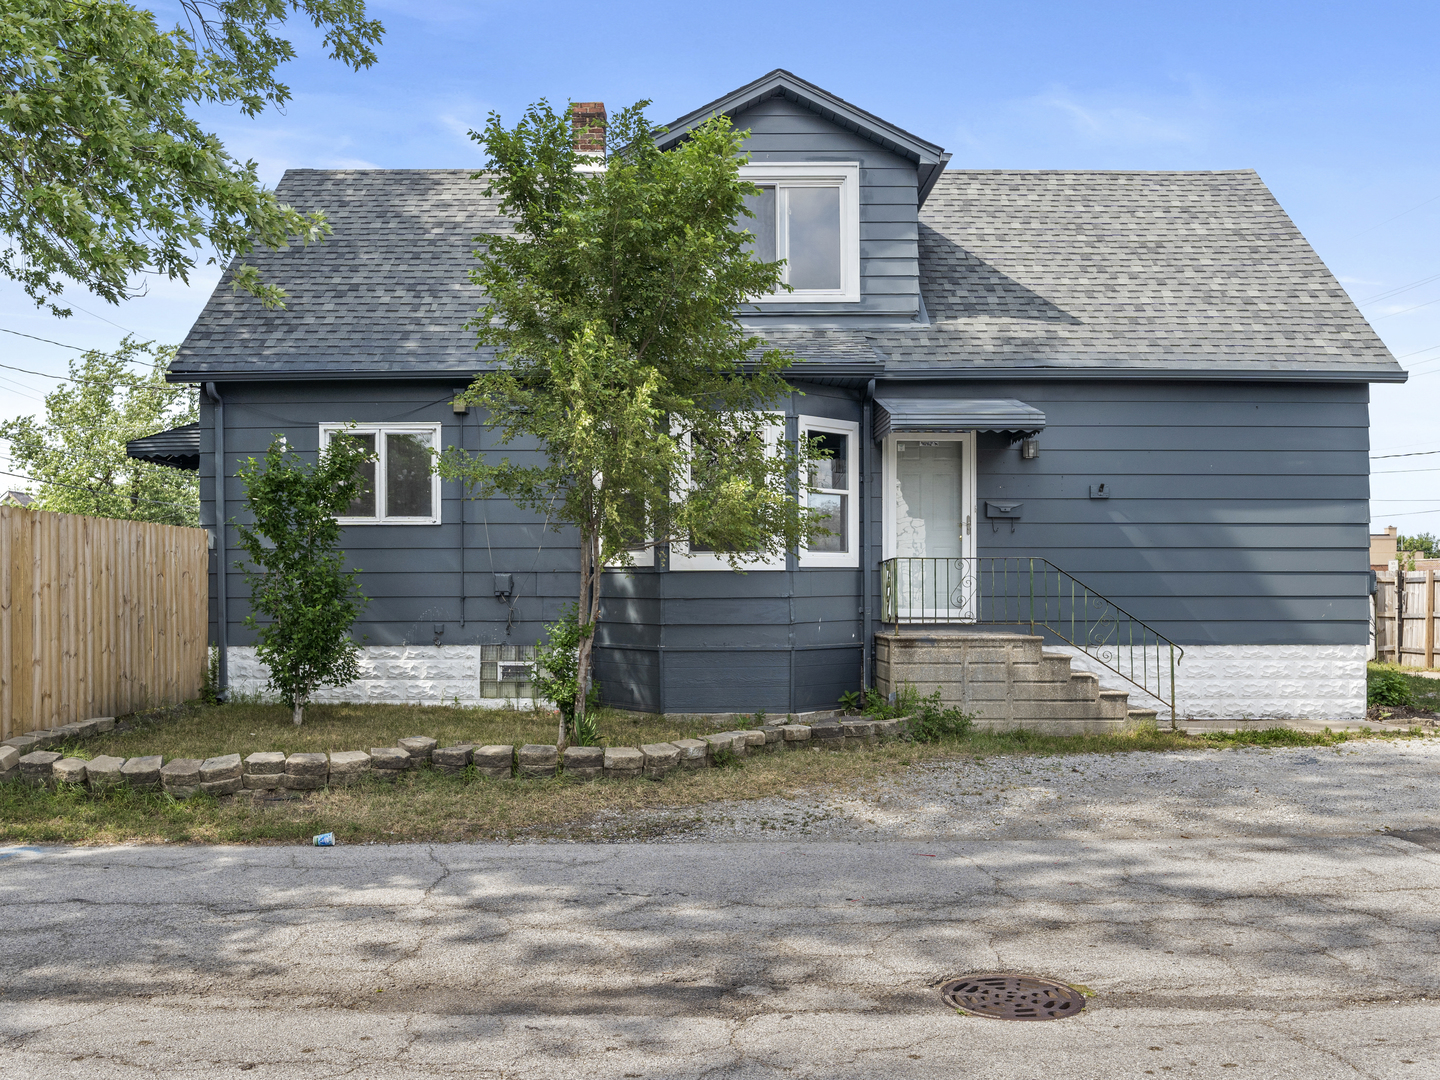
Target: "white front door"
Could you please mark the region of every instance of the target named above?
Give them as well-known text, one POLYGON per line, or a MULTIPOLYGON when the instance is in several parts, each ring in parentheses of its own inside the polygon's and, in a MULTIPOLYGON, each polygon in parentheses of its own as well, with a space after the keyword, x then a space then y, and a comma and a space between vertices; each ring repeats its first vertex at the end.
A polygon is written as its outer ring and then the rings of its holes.
POLYGON ((886 558, 897 558, 895 584, 900 618, 939 622, 963 621, 974 618, 974 433, 951 435, 891 436, 885 445, 886 501, 886 558))

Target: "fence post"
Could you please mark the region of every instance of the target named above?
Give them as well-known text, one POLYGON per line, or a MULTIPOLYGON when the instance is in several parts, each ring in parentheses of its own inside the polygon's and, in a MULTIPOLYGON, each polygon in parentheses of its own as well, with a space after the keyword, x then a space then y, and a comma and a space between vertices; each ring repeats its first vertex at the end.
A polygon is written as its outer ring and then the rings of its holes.
POLYGON ((1435 573, 1433 569, 1426 569, 1425 574, 1425 597, 1424 612, 1425 616, 1424 635, 1424 661, 1426 670, 1434 667, 1434 650, 1435 640, 1434 625, 1435 573))
POLYGON ((1395 603, 1393 616, 1394 622, 1394 663, 1398 666, 1403 666, 1403 635, 1405 600, 1405 572, 1402 564, 1397 561, 1395 575, 1395 603))

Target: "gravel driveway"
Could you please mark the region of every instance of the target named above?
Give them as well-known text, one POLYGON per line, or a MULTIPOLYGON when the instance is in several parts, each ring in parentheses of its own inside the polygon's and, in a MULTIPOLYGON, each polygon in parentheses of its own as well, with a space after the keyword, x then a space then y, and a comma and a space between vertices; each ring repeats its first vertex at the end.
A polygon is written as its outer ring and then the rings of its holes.
POLYGON ((1440 826, 1440 737, 1397 740, 1363 740, 1328 748, 1258 748, 1031 757, 1002 756, 912 767, 907 775, 868 788, 826 796, 715 805, 678 826, 676 839, 730 840, 808 836, 823 839, 943 838, 948 839, 1142 838, 1237 836, 1349 835, 1440 826))

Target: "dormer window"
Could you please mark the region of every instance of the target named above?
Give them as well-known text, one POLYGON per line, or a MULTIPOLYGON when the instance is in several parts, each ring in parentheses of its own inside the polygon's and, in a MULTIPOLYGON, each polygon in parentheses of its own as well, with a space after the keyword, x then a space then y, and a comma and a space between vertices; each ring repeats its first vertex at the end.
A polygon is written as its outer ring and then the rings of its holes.
POLYGON ((794 290, 756 298, 757 303, 859 302, 859 164, 747 164, 741 168, 742 177, 760 187, 759 193, 746 198, 747 206, 756 217, 743 219, 739 226, 754 235, 747 247, 758 261, 784 261, 782 280, 794 290))

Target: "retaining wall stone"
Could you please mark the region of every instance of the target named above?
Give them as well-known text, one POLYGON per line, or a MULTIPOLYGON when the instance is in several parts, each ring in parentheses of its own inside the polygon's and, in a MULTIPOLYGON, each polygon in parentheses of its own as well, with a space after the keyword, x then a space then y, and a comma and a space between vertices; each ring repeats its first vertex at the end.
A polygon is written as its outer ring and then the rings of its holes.
POLYGON ((555 745, 528 744, 521 747, 516 754, 516 777, 521 778, 552 778, 556 775, 559 759, 559 751, 555 745))
POLYGON ((199 790, 202 761, 198 759, 181 759, 170 760, 160 770, 161 783, 164 790, 176 799, 188 798, 199 790))
POLYGON ((127 784, 133 789, 142 790, 157 788, 160 784, 160 770, 164 761, 160 755, 149 755, 130 758, 121 769, 122 776, 127 784))
POLYGON ((329 781, 331 785, 348 786, 359 782, 363 777, 371 772, 371 756, 361 751, 346 751, 344 752, 332 752, 329 756, 329 781))
POLYGON ((694 770, 706 768, 709 764, 708 760, 709 744, 699 739, 679 739, 672 743, 680 752, 679 764, 681 768, 694 770))
POLYGON ((646 744, 639 748, 644 758, 643 775, 651 779, 661 779, 679 766, 681 754, 680 748, 670 743, 646 744))
POLYGON ((284 785, 287 790, 315 790, 325 787, 328 776, 328 756, 323 753, 294 753, 287 758, 284 785))
POLYGON ((439 772, 446 775, 457 775, 464 772, 469 765, 474 748, 474 744, 461 744, 455 746, 433 749, 431 756, 431 764, 439 772))
POLYGON ((515 752, 513 745, 486 745, 475 749, 472 753, 472 762, 477 774, 496 779, 510 779, 513 775, 512 769, 515 752))
POLYGON ((84 784, 86 779, 86 763, 85 759, 70 757, 57 762, 53 765, 53 774, 57 783, 84 784))
POLYGON ((19 760, 21 756, 20 752, 13 747, 7 745, 5 746, 0 746, 0 773, 8 772, 18 767, 19 760))
POLYGON ((566 747, 563 756, 563 777, 571 781, 591 781, 604 778, 604 748, 599 746, 585 747, 566 747))
POLYGON ((278 752, 256 752, 246 757, 243 762, 243 787, 248 790, 275 790, 283 787, 286 755, 278 752))
POLYGON ((394 779, 400 772, 412 767, 413 762, 408 752, 398 747, 388 747, 384 748, 372 748, 370 752, 371 766, 377 776, 388 779, 394 779))
POLYGON ((230 754, 208 759, 202 762, 200 770, 200 790, 207 794, 218 796, 233 794, 241 789, 243 782, 243 766, 239 754, 230 754))
POLYGON ((638 777, 642 774, 644 763, 644 755, 639 749, 627 747, 606 747, 604 753, 604 774, 607 779, 628 779, 638 777))
POLYGON ((121 770, 125 763, 125 759, 120 757, 105 755, 90 760, 87 766, 87 781, 91 791, 98 792, 120 785, 124 779, 121 770))
POLYGON ((436 739, 420 736, 413 736, 400 739, 397 745, 409 754, 416 766, 431 762, 433 752, 438 745, 436 739))

